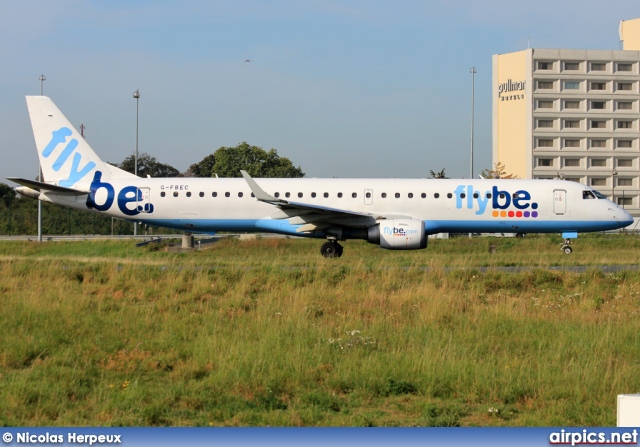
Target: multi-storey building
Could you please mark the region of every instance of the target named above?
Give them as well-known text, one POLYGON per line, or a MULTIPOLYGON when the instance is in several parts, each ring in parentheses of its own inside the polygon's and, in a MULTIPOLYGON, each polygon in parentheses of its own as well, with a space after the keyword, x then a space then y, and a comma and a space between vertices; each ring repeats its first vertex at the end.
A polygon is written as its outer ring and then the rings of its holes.
POLYGON ((493 162, 505 163, 507 171, 523 178, 563 178, 590 185, 626 208, 636 219, 640 218, 640 19, 621 22, 620 37, 624 44, 623 50, 528 49, 512 53, 493 56, 493 162))

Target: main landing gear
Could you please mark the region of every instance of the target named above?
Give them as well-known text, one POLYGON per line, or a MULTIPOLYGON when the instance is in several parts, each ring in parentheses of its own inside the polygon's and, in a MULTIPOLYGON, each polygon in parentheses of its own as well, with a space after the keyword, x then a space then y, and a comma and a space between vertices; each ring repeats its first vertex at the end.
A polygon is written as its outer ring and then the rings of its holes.
POLYGON ((571 242, 569 238, 566 238, 561 248, 562 251, 566 254, 571 254, 573 250, 572 249, 570 245, 571 242))
POLYGON ((321 253, 323 257, 328 258, 341 257, 343 253, 343 248, 336 240, 332 240, 324 243, 321 247, 321 253))

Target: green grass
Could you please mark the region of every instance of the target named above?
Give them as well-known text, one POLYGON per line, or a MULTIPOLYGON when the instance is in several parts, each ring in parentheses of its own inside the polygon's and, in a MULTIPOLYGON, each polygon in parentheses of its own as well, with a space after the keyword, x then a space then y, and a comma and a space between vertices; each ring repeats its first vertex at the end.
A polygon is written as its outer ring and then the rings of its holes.
POLYGON ((431 241, 427 251, 391 252, 360 242, 347 242, 343 258, 327 260, 319 256, 320 241, 290 240, 223 241, 202 252, 179 254, 134 247, 132 242, 73 242, 37 243, 5 242, 0 245, 0 425, 29 426, 51 425, 296 426, 494 426, 615 425, 616 395, 640 391, 640 271, 634 269, 608 274, 596 266, 640 264, 640 240, 632 236, 595 236, 578 239, 570 257, 558 250, 562 239, 550 237, 515 239, 461 238, 431 241), (593 266, 580 273, 547 269, 552 266, 593 266), (501 270, 501 266, 531 266, 521 273, 501 270), (488 243, 498 244, 497 254, 488 254, 488 243))

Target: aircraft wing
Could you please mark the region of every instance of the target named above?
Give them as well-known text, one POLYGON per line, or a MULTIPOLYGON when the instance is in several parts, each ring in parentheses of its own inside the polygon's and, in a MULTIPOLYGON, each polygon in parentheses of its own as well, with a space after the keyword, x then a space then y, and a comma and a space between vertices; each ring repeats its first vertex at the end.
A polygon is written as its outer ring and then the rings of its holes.
POLYGON ((6 179, 40 192, 53 192, 57 194, 66 195, 76 196, 81 195, 85 195, 89 193, 89 191, 84 191, 60 186, 38 181, 20 178, 14 178, 10 177, 6 179))
POLYGON ((282 212, 277 218, 290 218, 291 224, 303 224, 297 232, 305 232, 328 227, 334 225, 340 226, 363 227, 374 225, 378 219, 384 219, 388 216, 376 216, 372 214, 305 203, 280 199, 272 196, 264 191, 250 175, 245 170, 241 172, 257 200, 277 206, 282 212))

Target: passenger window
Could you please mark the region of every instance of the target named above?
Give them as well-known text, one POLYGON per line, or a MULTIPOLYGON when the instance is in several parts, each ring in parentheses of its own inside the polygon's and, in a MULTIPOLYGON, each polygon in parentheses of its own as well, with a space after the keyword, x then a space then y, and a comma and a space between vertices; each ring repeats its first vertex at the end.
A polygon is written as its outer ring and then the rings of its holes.
POLYGON ((490 193, 486 193, 486 198, 490 199, 492 198, 492 194, 490 193))
POLYGON ((504 193, 500 193, 499 197, 500 199, 504 199, 505 198, 505 194, 504 193))
POLYGON ((217 197, 217 192, 212 192, 212 197, 217 197))
POLYGON ((255 198, 255 196, 253 192, 251 194, 252 199, 253 198, 255 198))
POLYGON ((357 198, 357 193, 353 192, 352 194, 352 198, 357 198))
POLYGON ((340 192, 337 194, 338 198, 342 198, 343 197, 343 193, 340 192))
POLYGON ((230 197, 230 192, 225 192, 225 197, 228 197, 226 198, 230 197))
POLYGON ((422 197, 423 199, 427 197, 427 194, 426 193, 422 193, 421 195, 421 199, 422 197))
POLYGON ((366 198, 371 198, 371 193, 369 192, 366 193, 366 198))
POLYGON ((395 198, 400 198, 400 193, 395 193, 395 198))
POLYGON ((239 192, 238 195, 238 197, 242 198, 243 196, 243 192, 239 192))
POLYGON ((299 198, 302 198, 303 197, 303 193, 301 192, 299 192, 298 195, 299 198))
POLYGON ((166 194, 163 190, 160 194, 161 197, 165 197, 166 194))
POLYGON ((329 197, 329 193, 325 192, 324 194, 324 198, 328 198, 329 197))
POLYGON ((413 198, 413 193, 408 193, 408 197, 411 198, 413 198))
POLYGON ((191 197, 191 192, 187 191, 189 192, 186 192, 186 196, 189 197, 191 197))
POLYGON ((466 196, 466 194, 465 193, 461 193, 460 196, 463 200, 466 196))
POLYGON ((434 196, 434 198, 437 198, 435 199, 439 198, 439 193, 435 193, 434 196))
POLYGON ((274 196, 277 198, 279 198, 280 194, 279 192, 275 192, 274 196))
POLYGON ((312 192, 311 195, 312 198, 316 198, 316 193, 314 192, 312 192))
POLYGON ((173 194, 174 197, 178 197, 178 195, 179 195, 177 191, 176 190, 173 194))
POLYGON ((478 197, 479 199, 479 195, 477 192, 473 194, 473 198, 477 199, 478 197))
POLYGON ((289 198, 290 197, 290 193, 288 192, 286 192, 285 195, 286 198, 289 198))
POLYGON ((452 193, 448 193, 447 196, 448 198, 452 198, 452 193))
POLYGON ((386 198, 387 196, 387 194, 386 193, 382 193, 381 196, 382 198, 386 198))
POLYGON ((199 195, 199 197, 204 197, 204 192, 200 192, 199 195))

